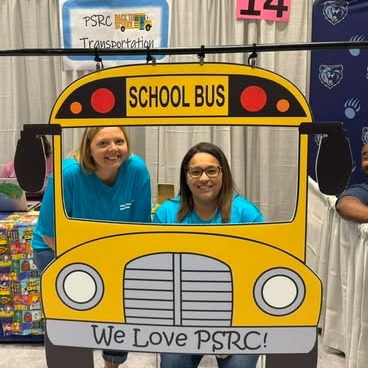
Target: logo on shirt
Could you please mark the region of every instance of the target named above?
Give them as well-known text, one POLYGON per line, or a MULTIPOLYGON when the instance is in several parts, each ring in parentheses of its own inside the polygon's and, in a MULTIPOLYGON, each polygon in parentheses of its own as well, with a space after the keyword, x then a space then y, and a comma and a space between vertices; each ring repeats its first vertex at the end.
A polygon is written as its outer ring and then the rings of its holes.
POLYGON ((127 210, 131 208, 133 204, 134 200, 131 202, 130 202, 123 204, 120 205, 120 211, 127 210))

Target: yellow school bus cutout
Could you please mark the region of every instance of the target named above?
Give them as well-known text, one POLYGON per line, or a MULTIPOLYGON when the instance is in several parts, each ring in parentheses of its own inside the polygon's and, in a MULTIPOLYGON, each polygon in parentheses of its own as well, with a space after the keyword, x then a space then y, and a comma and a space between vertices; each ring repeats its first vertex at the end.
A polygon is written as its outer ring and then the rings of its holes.
POLYGON ((299 141, 297 204, 293 218, 287 222, 213 226, 167 225, 104 222, 66 217, 63 206, 61 164, 62 139, 60 134, 54 134, 54 179, 56 240, 56 257, 42 275, 42 291, 47 337, 52 345, 130 351, 208 354, 298 354, 302 357, 315 351, 322 290, 320 280, 305 264, 306 243, 307 163, 308 135, 303 133, 312 122, 311 111, 302 93, 291 83, 277 74, 261 69, 231 64, 187 64, 133 65, 102 70, 78 79, 61 93, 51 113, 50 124, 64 128, 121 125, 127 126, 176 125, 282 126, 300 128, 299 141))

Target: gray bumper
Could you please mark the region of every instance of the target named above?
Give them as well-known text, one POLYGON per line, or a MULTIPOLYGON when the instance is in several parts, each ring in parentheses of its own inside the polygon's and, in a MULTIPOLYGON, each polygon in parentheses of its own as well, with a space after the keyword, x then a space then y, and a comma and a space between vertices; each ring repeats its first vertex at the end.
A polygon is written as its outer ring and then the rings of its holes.
POLYGON ((100 349, 123 350, 127 351, 146 352, 188 353, 197 354, 261 354, 284 353, 307 353, 314 347, 317 337, 317 327, 265 327, 259 328, 237 327, 203 327, 161 326, 122 324, 57 320, 48 319, 45 324, 48 337, 54 345, 100 349))

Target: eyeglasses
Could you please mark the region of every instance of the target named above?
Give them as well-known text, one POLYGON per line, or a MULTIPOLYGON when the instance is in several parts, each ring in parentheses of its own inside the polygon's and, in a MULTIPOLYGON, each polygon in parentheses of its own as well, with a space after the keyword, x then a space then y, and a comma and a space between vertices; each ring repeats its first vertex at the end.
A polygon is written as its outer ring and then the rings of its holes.
POLYGON ((195 179, 199 179, 202 175, 204 171, 205 172, 208 178, 216 178, 219 174, 222 169, 222 167, 220 166, 211 166, 204 169, 199 167, 189 167, 187 168, 187 172, 191 178, 195 179))

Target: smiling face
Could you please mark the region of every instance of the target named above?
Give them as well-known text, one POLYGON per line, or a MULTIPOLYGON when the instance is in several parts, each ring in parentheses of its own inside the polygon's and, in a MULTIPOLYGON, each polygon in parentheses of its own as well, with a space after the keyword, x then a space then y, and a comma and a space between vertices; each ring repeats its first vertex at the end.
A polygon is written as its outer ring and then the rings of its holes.
MULTIPOLYGON (((208 176, 204 170, 199 178, 191 178, 189 170, 187 173, 187 183, 193 195, 193 201, 195 205, 217 205, 219 192, 221 191, 223 175, 221 168, 218 172, 217 176, 208 176)), ((201 169, 216 168, 220 167, 220 163, 215 157, 207 153, 201 152, 193 155, 188 165, 188 169, 192 170, 195 168, 201 169)))
POLYGON ((118 127, 106 127, 97 132, 91 141, 90 146, 90 153, 96 165, 96 175, 105 181, 113 180, 116 178, 119 168, 128 156, 128 147, 126 138, 122 130, 118 127))

